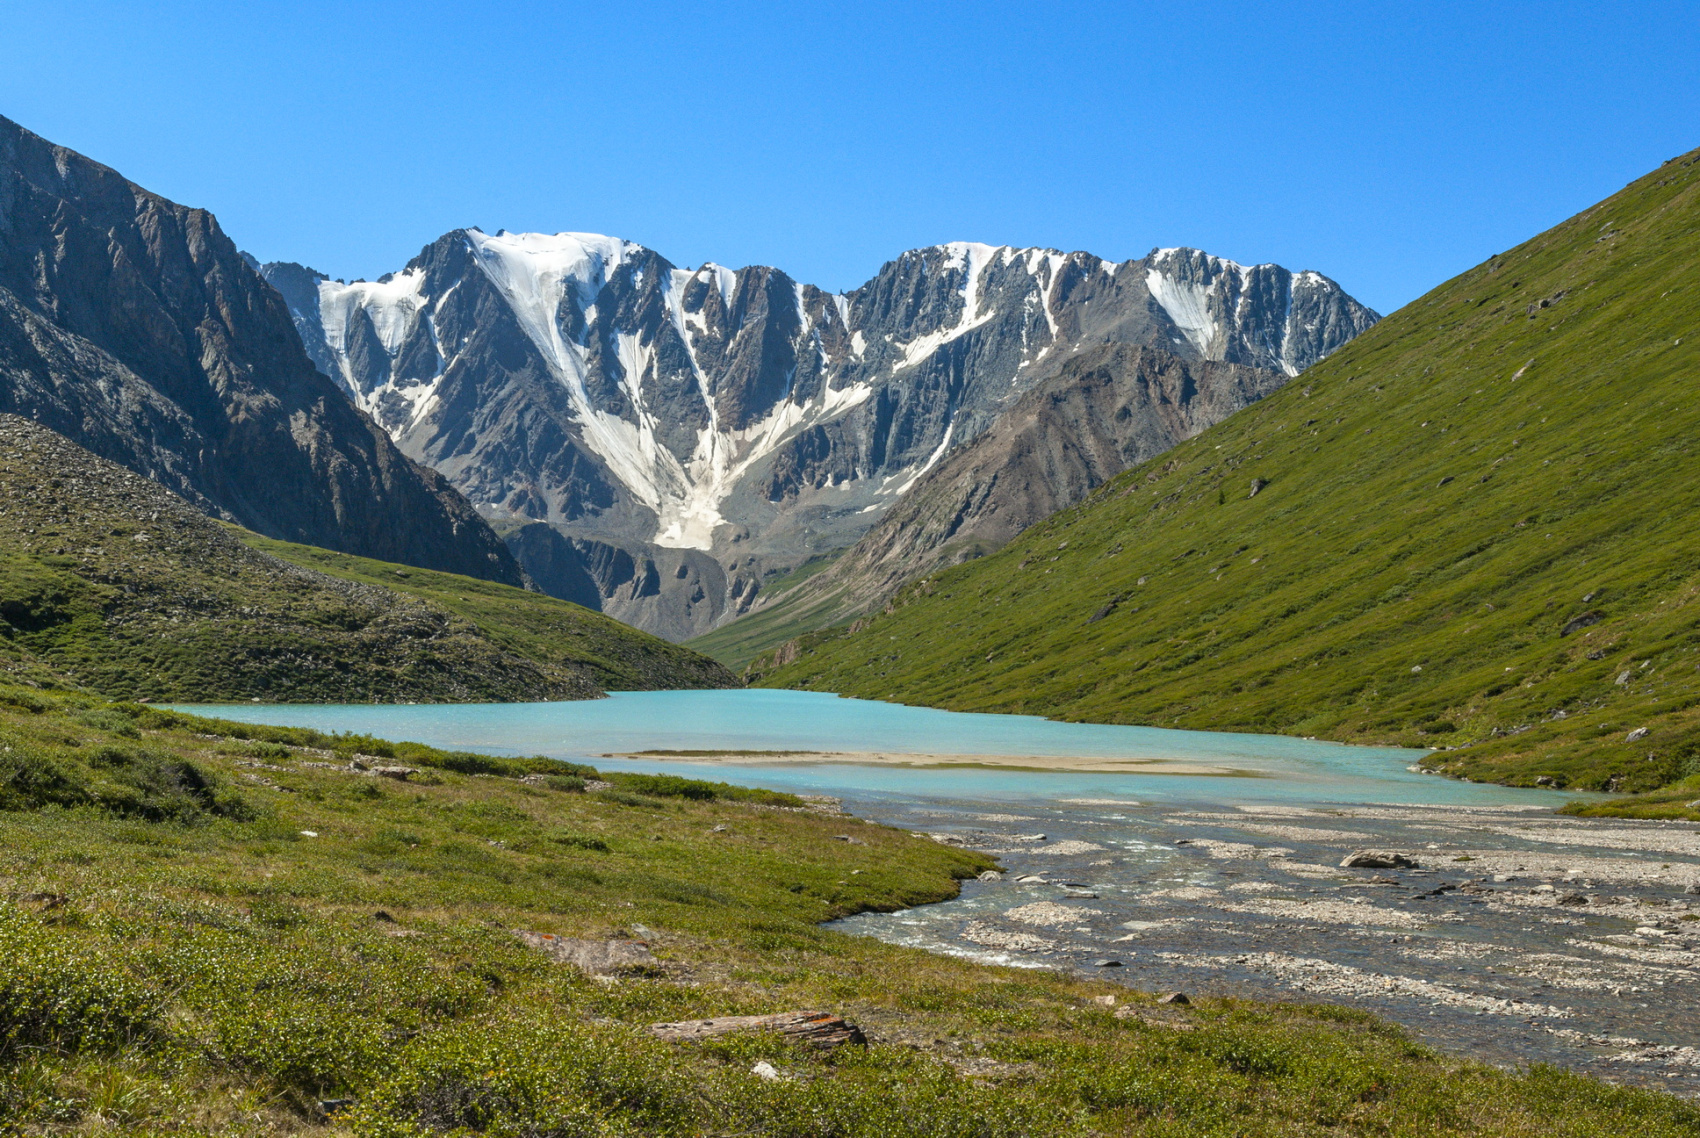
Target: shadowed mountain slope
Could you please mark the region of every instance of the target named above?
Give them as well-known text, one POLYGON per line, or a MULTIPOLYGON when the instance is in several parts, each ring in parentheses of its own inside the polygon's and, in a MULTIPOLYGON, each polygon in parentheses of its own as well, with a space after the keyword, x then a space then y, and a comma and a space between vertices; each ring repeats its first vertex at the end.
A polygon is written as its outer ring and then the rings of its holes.
POLYGON ((1029 712, 1083 720, 1293 733, 1442 747, 1428 766, 1472 777, 1634 790, 1700 773, 1700 554, 1699 403, 1700 166, 1695 153, 1672 161, 1591 209, 1450 281, 1391 316, 1275 394, 1034 527, 997 555, 917 581, 859 630, 804 637, 757 664, 767 683, 963 709, 1029 712))
POLYGON ((498 538, 442 476, 412 462, 306 358, 283 300, 240 255, 210 213, 169 202, 103 166, 0 118, 0 410, 35 419, 105 457, 158 481, 202 509, 271 536, 521 585, 522 574, 498 538))

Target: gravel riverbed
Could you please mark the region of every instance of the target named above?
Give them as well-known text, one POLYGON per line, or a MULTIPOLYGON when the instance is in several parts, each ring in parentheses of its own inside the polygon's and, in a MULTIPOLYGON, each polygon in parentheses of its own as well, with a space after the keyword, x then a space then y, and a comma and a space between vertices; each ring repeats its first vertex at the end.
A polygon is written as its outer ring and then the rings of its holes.
POLYGON ((864 914, 839 923, 845 931, 1000 963, 1090 973, 1143 989, 1323 1001, 1363 1007, 1402 1024, 1431 1045, 1505 1066, 1545 1062, 1615 1080, 1700 1096, 1700 827, 1691 824, 1568 818, 1536 806, 1286 805, 1200 808, 1105 799, 1030 804, 881 799, 844 803, 856 812, 950 843, 994 853, 1006 868, 1000 880, 968 882, 956 901, 892 914, 864 914), (1361 849, 1400 854, 1414 866, 1344 869, 1340 862, 1361 849))

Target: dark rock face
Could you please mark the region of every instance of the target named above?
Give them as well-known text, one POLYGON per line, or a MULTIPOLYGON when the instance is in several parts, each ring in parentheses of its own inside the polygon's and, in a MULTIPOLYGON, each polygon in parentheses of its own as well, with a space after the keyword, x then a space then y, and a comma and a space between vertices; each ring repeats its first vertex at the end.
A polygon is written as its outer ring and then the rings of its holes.
POLYGON ((238 252, 209 213, 167 201, 125 180, 119 174, 0 118, 0 409, 40 421, 101 455, 158 481, 203 509, 274 537, 517 584, 524 578, 498 538, 442 476, 408 460, 381 429, 350 405, 304 354, 286 304, 238 252))
MULTIPOLYGON (((1059 371, 1026 394, 976 438, 953 451, 911 487, 858 542, 832 566, 772 600, 772 606, 815 610, 821 624, 832 624, 878 607, 904 584, 929 572, 994 552, 1044 517, 1078 502, 1119 473, 1169 449, 1280 387, 1288 379, 1283 372, 1231 363, 1191 360, 1162 349, 1120 343, 1097 346, 1070 357, 1059 371)), ((752 608, 761 612, 769 599, 764 595, 752 608)))
MULTIPOLYGON (((855 292, 831 295, 768 267, 679 269, 641 245, 591 234, 496 234, 464 229, 440 237, 402 271, 375 282, 335 283, 293 264, 262 268, 287 297, 308 349, 411 456, 439 470, 504 528, 543 522, 573 541, 588 540, 628 550, 701 551, 723 570, 662 577, 660 591, 625 604, 621 618, 668 636, 697 634, 747 609, 763 574, 852 543, 951 448, 975 438, 1078 353, 1110 343, 1161 348, 1186 361, 1239 364, 1290 377, 1372 324, 1377 317, 1319 274, 1239 265, 1192 250, 1165 250, 1119 265, 1085 254, 958 243, 906 252, 855 292), (720 591, 713 603, 674 603, 700 588, 720 591)), ((547 573, 528 558, 559 548, 532 537, 514 548, 534 575, 547 573)))

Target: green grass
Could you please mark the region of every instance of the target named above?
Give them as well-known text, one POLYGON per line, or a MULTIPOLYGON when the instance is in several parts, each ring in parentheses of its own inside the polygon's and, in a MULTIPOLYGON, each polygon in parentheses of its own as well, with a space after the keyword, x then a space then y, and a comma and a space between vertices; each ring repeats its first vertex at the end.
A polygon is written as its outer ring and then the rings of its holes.
POLYGON ((1700 163, 1693 154, 1664 166, 1598 206, 1450 281, 1397 312, 1277 393, 1036 526, 1000 553, 910 585, 889 614, 808 637, 751 666, 761 683, 965 710, 1036 713, 1065 719, 1283 733, 1437 748, 1431 766, 1461 777, 1631 792, 1657 788, 1700 773, 1699 485, 1693 477, 1700 437, 1700 163))
POLYGON ((901 908, 946 898, 987 859, 896 830, 747 797, 718 784, 612 775, 622 788, 592 793, 539 781, 540 760, 476 758, 369 738, 227 723, 79 695, 0 688, 1 755, 28 752, 74 778, 96 779, 105 748, 131 748, 195 768, 214 796, 154 820, 101 793, 72 803, 43 797, 8 774, 0 818, 0 1132, 24 1134, 321 1135, 707 1135, 1022 1138, 1033 1135, 1405 1135, 1676 1136, 1700 1133, 1700 1109, 1671 1097, 1542 1069, 1512 1073, 1439 1055, 1369 1015, 1326 1006, 1199 998, 1184 1010, 1113 985, 939 957, 827 931, 819 922, 860 910, 901 908), (841 1011, 871 1033, 871 1046, 818 1054, 760 1034, 689 1046, 659 1043, 642 1029, 650 1022, 814 1007, 841 1011), (608 983, 525 948, 511 930, 647 939, 661 965, 608 983), (344 768, 355 754, 402 758, 424 772, 405 784, 344 768), (785 1075, 773 1084, 750 1073, 764 1059, 785 1075), (1093 999, 1117 994, 1125 1019, 1093 999), (321 1099, 353 1100, 327 1119, 321 1099))
POLYGON ((626 688, 733 686, 738 680, 711 660, 568 603, 485 581, 369 561, 272 541, 209 518, 158 485, 100 458, 33 422, 4 414, 0 419, 0 669, 16 677, 97 691, 109 696, 165 701, 276 700, 327 702, 486 701, 589 698, 611 685, 626 688))
POLYGON ((274 540, 243 530, 237 534, 248 546, 292 563, 342 579, 378 586, 415 597, 472 622, 489 641, 521 657, 590 674, 599 686, 609 690, 643 690, 737 686, 736 678, 699 652, 646 635, 614 619, 563 600, 501 584, 447 573, 387 563, 314 547, 274 540))

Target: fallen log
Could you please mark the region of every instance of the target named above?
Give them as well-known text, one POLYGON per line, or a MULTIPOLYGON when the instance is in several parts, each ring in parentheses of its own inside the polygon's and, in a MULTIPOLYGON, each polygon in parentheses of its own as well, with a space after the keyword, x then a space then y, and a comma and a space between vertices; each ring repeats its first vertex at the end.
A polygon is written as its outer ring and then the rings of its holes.
POLYGON ((815 1011, 797 1011, 765 1015, 716 1017, 698 1020, 651 1024, 648 1031, 664 1041, 692 1042, 744 1031, 776 1031, 788 1040, 825 1048, 837 1047, 845 1044, 866 1045, 866 1039, 860 1028, 831 1013, 815 1011))

